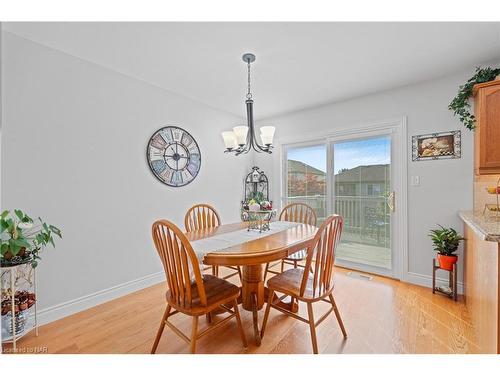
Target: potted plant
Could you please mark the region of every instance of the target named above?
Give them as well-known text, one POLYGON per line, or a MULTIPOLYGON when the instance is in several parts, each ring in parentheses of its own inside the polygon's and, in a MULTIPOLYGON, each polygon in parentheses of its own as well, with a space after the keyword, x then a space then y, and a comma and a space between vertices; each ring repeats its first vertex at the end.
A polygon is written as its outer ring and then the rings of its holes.
POLYGON ((465 84, 460 86, 457 96, 452 100, 447 109, 453 111, 454 116, 458 116, 460 121, 470 130, 475 130, 475 117, 471 112, 471 106, 469 102, 470 97, 472 97, 474 85, 487 82, 494 80, 500 76, 500 68, 493 68, 489 67, 483 68, 477 67, 475 73, 465 84))
POLYGON ((0 264, 5 265, 12 265, 31 262, 32 266, 36 267, 40 258, 39 253, 50 244, 55 248, 54 235, 61 237, 61 231, 56 227, 46 223, 40 218, 34 220, 21 210, 14 210, 13 214, 10 210, 5 210, 0 216, 0 264))
POLYGON ((460 243, 464 238, 456 232, 456 230, 452 228, 446 228, 440 225, 439 224, 440 229, 435 229, 431 230, 429 235, 431 238, 434 246, 434 250, 438 252, 437 256, 440 268, 451 271, 453 270, 453 265, 457 262, 458 256, 454 254, 457 250, 460 243))

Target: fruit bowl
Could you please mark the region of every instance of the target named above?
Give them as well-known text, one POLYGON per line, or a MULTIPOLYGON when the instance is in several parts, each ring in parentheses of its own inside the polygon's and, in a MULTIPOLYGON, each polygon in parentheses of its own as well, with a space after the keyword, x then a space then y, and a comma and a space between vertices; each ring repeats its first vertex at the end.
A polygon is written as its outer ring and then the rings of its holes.
POLYGON ((498 187, 486 187, 486 191, 490 194, 500 194, 500 186, 496 186, 498 187))

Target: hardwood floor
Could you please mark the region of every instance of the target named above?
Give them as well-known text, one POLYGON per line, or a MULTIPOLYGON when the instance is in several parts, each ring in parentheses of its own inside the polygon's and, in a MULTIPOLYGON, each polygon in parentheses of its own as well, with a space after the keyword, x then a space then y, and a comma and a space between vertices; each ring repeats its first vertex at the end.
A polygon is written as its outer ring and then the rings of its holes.
MULTIPOLYGON (((369 281, 349 277, 346 270, 337 268, 335 276, 335 297, 347 331, 348 339, 344 340, 334 315, 330 315, 317 329, 319 353, 477 353, 478 349, 467 310, 461 298, 455 302, 441 295, 433 295, 430 289, 379 277, 369 281)), ((40 327, 38 337, 30 333, 19 342, 19 348, 46 347, 48 353, 149 353, 164 309, 165 285, 162 283, 40 327)), ((238 333, 235 320, 200 339, 197 345, 197 353, 312 353, 308 325, 273 310, 271 312, 265 336, 260 347, 255 346, 252 336, 252 314, 241 309, 243 324, 249 344, 248 348, 243 348, 238 333)), ((189 346, 166 327, 156 353, 189 353, 189 346)), ((191 326, 191 318, 178 314, 170 319, 187 334, 191 326)), ((315 316, 320 316, 328 306, 319 302, 315 308, 315 316)), ((306 305, 300 305, 299 313, 304 317, 307 313, 306 305)), ((200 328, 207 326, 206 319, 201 318, 200 328)), ((261 323, 264 309, 258 314, 261 323)), ((238 283, 236 276, 232 281, 238 283)))

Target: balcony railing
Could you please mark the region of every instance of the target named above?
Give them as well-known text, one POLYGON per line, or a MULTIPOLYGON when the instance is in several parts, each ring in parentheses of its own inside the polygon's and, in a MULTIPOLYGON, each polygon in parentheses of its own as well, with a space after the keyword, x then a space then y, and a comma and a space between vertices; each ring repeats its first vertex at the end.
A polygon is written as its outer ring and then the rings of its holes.
MULTIPOLYGON (((333 211, 344 218, 344 230, 343 239, 350 241, 362 243, 372 244, 380 246, 388 246, 390 239, 390 215, 386 198, 382 196, 338 196, 333 198, 334 202, 333 211)), ((321 224, 327 215, 325 195, 318 195, 314 196, 300 196, 286 197, 282 199, 283 205, 291 203, 305 203, 312 207, 316 212, 318 219, 318 225, 321 224)))

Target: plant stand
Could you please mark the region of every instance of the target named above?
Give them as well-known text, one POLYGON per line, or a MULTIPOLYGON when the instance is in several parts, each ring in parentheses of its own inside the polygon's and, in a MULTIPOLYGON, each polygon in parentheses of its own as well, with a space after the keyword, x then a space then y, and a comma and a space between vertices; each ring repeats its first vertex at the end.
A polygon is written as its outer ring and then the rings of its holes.
POLYGON ((0 266, 1 286, 1 296, 2 304, 10 302, 10 310, 1 316, 2 321, 1 340, 2 343, 12 343, 13 352, 15 353, 17 349, 17 341, 22 337, 33 330, 38 337, 36 282, 35 270, 29 262, 16 265, 6 266, 0 266), (33 305, 23 310, 16 310, 15 297, 16 299, 16 292, 23 291, 30 291, 35 295, 33 305))
POLYGON ((456 302, 458 296, 457 281, 458 277, 457 272, 457 263, 453 264, 453 270, 446 270, 440 267, 438 262, 434 258, 432 261, 433 272, 432 273, 432 293, 438 292, 447 296, 455 300, 456 302), (447 271, 449 274, 449 287, 451 290, 450 292, 446 292, 442 290, 438 287, 436 287, 436 270, 441 269, 447 271))

